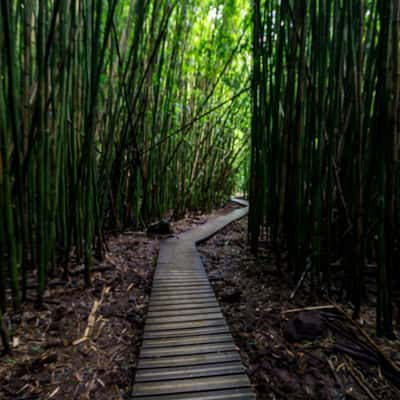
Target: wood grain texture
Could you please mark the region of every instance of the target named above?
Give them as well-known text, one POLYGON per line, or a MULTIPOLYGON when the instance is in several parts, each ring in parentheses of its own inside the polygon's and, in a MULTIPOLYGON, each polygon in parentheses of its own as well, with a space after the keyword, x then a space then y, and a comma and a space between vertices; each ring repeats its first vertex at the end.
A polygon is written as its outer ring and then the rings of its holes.
POLYGON ((246 209, 239 209, 228 215, 216 218, 199 227, 184 233, 177 238, 166 239, 161 245, 157 268, 155 274, 140 356, 132 396, 136 400, 152 399, 163 400, 222 400, 227 399, 254 400, 255 398, 237 350, 212 288, 197 250, 194 244, 211 236, 231 222, 246 214, 246 209))
POLYGON ((214 391, 209 391, 191 392, 182 394, 178 394, 158 396, 134 396, 133 398, 136 400, 255 400, 253 392, 248 388, 242 388, 238 389, 233 389, 214 391))

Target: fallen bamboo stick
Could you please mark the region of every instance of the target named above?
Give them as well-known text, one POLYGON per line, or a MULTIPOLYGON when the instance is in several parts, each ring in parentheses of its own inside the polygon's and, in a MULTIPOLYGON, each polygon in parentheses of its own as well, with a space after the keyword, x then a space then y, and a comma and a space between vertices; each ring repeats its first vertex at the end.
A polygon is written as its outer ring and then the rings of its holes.
POLYGON ((376 343, 360 325, 357 321, 352 318, 338 305, 331 301, 332 306, 344 316, 345 316, 348 321, 353 324, 364 337, 371 346, 376 352, 378 356, 398 374, 400 375, 400 368, 391 360, 387 357, 381 349, 376 343))
POLYGON ((328 309, 332 309, 336 308, 332 305, 323 305, 321 306, 314 306, 302 308, 291 309, 284 311, 282 311, 282 314, 297 313, 297 312, 308 311, 323 310, 328 309))
POLYGON ((378 398, 373 394, 369 388, 361 379, 355 372, 353 367, 348 357, 346 357, 347 360, 346 367, 349 372, 353 378, 358 384, 365 392, 369 397, 372 400, 378 400, 378 398))
POLYGON ((87 340, 91 337, 96 320, 96 314, 98 309, 102 303, 104 299, 104 295, 108 293, 110 289, 108 286, 107 288, 103 288, 101 295, 100 300, 95 300, 92 307, 91 311, 88 317, 88 321, 83 335, 81 338, 74 341, 73 344, 75 346, 87 340))

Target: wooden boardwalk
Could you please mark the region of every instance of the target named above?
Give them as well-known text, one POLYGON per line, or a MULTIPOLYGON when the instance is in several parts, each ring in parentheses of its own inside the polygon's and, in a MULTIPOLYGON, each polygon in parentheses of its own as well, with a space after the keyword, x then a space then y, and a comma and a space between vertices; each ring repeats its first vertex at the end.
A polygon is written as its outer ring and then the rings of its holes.
POLYGON ((195 244, 205 240, 230 223, 246 215, 249 208, 244 207, 224 216, 218 217, 175 238, 165 240, 161 246, 155 274, 141 352, 132 395, 132 399, 139 400, 222 400, 227 399, 254 400, 255 398, 226 322, 221 312, 195 244))

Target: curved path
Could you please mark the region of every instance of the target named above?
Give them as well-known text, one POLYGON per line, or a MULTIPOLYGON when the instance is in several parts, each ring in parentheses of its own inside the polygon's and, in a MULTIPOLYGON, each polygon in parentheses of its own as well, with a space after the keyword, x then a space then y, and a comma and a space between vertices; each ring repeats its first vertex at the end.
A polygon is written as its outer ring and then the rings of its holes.
POLYGON ((248 203, 242 200, 232 199, 244 207, 225 215, 214 218, 200 226, 181 234, 178 238, 171 238, 162 242, 158 259, 139 361, 132 398, 136 400, 225 400, 229 399, 254 400, 255 398, 226 322, 221 312, 217 301, 196 248, 196 244, 206 240, 232 222, 245 216, 248 212, 248 203))

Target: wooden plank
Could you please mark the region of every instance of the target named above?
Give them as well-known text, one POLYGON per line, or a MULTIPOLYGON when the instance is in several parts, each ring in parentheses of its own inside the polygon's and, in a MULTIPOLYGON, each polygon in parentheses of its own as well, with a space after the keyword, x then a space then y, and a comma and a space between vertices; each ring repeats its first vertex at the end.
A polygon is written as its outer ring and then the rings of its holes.
POLYGON ((152 282, 156 285, 163 286, 170 286, 174 287, 177 286, 181 286, 185 284, 189 285, 190 284, 194 285, 201 284, 209 284, 209 283, 208 279, 204 276, 199 275, 195 276, 191 276, 185 277, 180 276, 158 277, 154 277, 154 281, 152 282))
POLYGON ((148 310, 155 311, 170 310, 172 311, 181 308, 181 309, 198 308, 202 307, 204 308, 211 307, 219 305, 218 304, 216 299, 210 298, 212 299, 200 299, 195 301, 181 300, 174 300, 166 301, 168 300, 154 302, 148 310))
POLYGON ((155 299, 151 302, 151 306, 167 306, 182 305, 182 306, 186 304, 190 305, 201 304, 212 304, 210 303, 216 304, 216 300, 215 296, 206 296, 208 297, 194 298, 170 298, 166 297, 166 298, 155 299))
POLYGON ((183 240, 180 238, 176 238, 173 240, 167 240, 161 243, 160 250, 160 255, 170 255, 170 253, 176 254, 176 250, 181 248, 182 249, 183 248, 182 252, 177 254, 183 254, 188 255, 197 254, 197 250, 193 242, 194 241, 187 240, 183 240))
POLYGON ((198 309, 212 307, 220 307, 215 299, 211 301, 205 300, 207 301, 199 301, 183 302, 181 301, 175 304, 164 304, 150 304, 149 312, 158 311, 172 311, 181 310, 198 309))
POLYGON ((247 376, 243 374, 239 374, 237 375, 231 375, 211 377, 193 378, 188 379, 153 382, 145 382, 137 383, 134 387, 134 398, 137 396, 156 395, 185 393, 189 392, 211 390, 219 390, 235 388, 245 388, 250 386, 247 376))
POLYGON ((203 284, 209 284, 209 282, 207 278, 203 276, 197 276, 193 277, 177 277, 163 278, 155 277, 153 283, 156 286, 163 286, 178 287, 184 285, 191 285, 195 286, 203 284))
POLYGON ((238 362, 228 362, 230 363, 212 364, 197 366, 166 368, 162 368, 146 370, 137 370, 135 378, 135 382, 148 382, 178 379, 185 379, 199 377, 208 377, 223 375, 229 375, 233 374, 244 373, 244 367, 238 362))
POLYGON ((220 308, 217 306, 213 306, 215 307, 210 307, 195 309, 192 308, 188 309, 165 310, 159 311, 149 311, 146 318, 163 317, 172 316, 176 316, 193 315, 205 313, 211 313, 220 312, 220 308))
MULTIPOLYGON (((185 260, 182 259, 186 257, 179 257, 179 259, 167 260, 165 256, 165 262, 162 262, 158 261, 157 264, 157 269, 160 268, 160 270, 166 268, 180 268, 187 269, 204 267, 200 257, 199 255, 193 256, 194 255, 189 255, 189 257, 185 260)), ((173 254, 172 258, 176 257, 173 254)), ((181 249, 176 250, 179 252, 180 250, 181 249)))
MULTIPOLYGON (((185 261, 181 262, 181 257, 177 258, 174 259, 174 251, 170 251, 172 258, 173 259, 167 259, 169 254, 165 254, 167 253, 161 255, 161 260, 159 257, 158 260, 157 264, 161 267, 168 266, 186 267, 188 266, 187 261, 185 261)), ((196 254, 191 252, 190 252, 189 256, 193 259, 195 259, 196 263, 195 262, 194 266, 198 266, 203 265, 201 259, 201 258, 198 252, 196 254)), ((179 247, 175 248, 175 252, 180 252, 181 250, 181 246, 177 246, 179 247)))
POLYGON ((181 394, 165 395, 160 397, 158 396, 135 396, 134 399, 137 400, 255 400, 256 398, 251 389, 247 388, 241 388, 237 389, 233 389, 213 391, 209 391, 193 392, 181 394))
POLYGON ((185 274, 175 273, 162 273, 164 274, 155 275, 154 279, 158 280, 162 280, 164 282, 176 282, 193 281, 203 279, 207 279, 207 276, 203 273, 189 273, 185 274))
POLYGON ((201 328, 219 326, 226 326, 225 320, 221 318, 222 319, 208 320, 204 320, 184 322, 166 323, 162 324, 158 323, 152 323, 146 324, 145 328, 145 332, 157 331, 172 330, 180 330, 194 328, 201 328))
POLYGON ((187 268, 183 270, 169 269, 165 269, 159 270, 157 271, 155 276, 163 276, 167 278, 173 275, 176 277, 198 276, 207 277, 203 268, 197 269, 189 269, 187 268))
POLYGON ((188 259, 185 264, 180 265, 175 263, 167 264, 158 264, 157 268, 157 272, 169 271, 186 272, 199 271, 203 272, 204 271, 204 267, 200 260, 199 262, 198 262, 194 265, 190 264, 194 261, 192 259, 188 259))
POLYGON ((213 290, 210 288, 202 288, 197 290, 163 291, 165 290, 159 291, 152 291, 151 294, 152 301, 155 301, 161 298, 174 299, 186 298, 190 299, 197 298, 202 298, 206 296, 210 296, 215 297, 213 290))
POLYGON ((167 295, 169 294, 161 295, 156 295, 155 297, 151 296, 151 303, 153 303, 168 300, 185 300, 187 301, 199 299, 214 299, 215 297, 214 293, 210 292, 212 293, 192 294, 188 294, 178 295, 180 294, 172 295, 167 295))
POLYGON ((200 270, 187 270, 183 271, 169 270, 159 271, 158 274, 154 276, 158 278, 160 277, 164 279, 172 278, 177 279, 184 279, 182 278, 189 279, 195 277, 207 278, 204 271, 200 270))
POLYGON ((229 352, 210 353, 198 355, 185 355, 166 357, 155 359, 140 359, 138 369, 158 368, 169 367, 173 367, 180 366, 182 367, 209 364, 222 363, 236 361, 240 361, 240 357, 236 351, 231 351, 229 352))
POLYGON ((189 284, 208 283, 208 279, 204 276, 199 275, 195 275, 193 276, 178 276, 158 277, 154 277, 154 281, 153 283, 158 285, 173 286, 180 286, 183 284, 189 284))
POLYGON ((208 334, 221 333, 229 333, 229 328, 225 325, 209 327, 201 328, 193 328, 182 330, 172 330, 152 331, 144 332, 144 339, 161 338, 170 338, 189 337, 208 334))
POLYGON ((211 287, 210 283, 209 283, 208 279, 204 278, 198 279, 200 278, 184 278, 186 279, 179 278, 175 278, 172 280, 168 281, 165 279, 156 279, 155 283, 154 281, 153 283, 153 289, 157 288, 161 287, 160 288, 164 287, 173 289, 174 288, 179 288, 183 286, 185 286, 196 287, 205 285, 211 287))
POLYGON ((183 282, 175 281, 175 285, 167 284, 155 284, 152 289, 152 291, 173 291, 192 290, 203 288, 211 288, 211 285, 206 281, 199 281, 195 282, 191 281, 183 282))
POLYGON ((157 317, 147 317, 147 324, 162 324, 166 323, 171 324, 181 322, 197 321, 206 320, 210 320, 223 319, 222 313, 218 311, 213 313, 194 314, 188 315, 173 316, 157 317))
POLYGON ((172 288, 168 289, 162 288, 161 289, 157 288, 153 288, 152 293, 151 291, 152 298, 156 295, 172 295, 174 294, 179 295, 198 294, 211 293, 215 294, 214 293, 210 286, 204 285, 203 286, 191 287, 172 288))
MULTIPOLYGON (((197 250, 193 242, 194 241, 187 241, 179 239, 175 239, 177 240, 171 241, 167 240, 163 242, 160 247, 160 255, 163 256, 163 255, 167 256, 172 254, 176 256, 180 254, 189 255, 194 255, 198 254, 197 250), (181 250, 181 252, 177 254, 176 250, 181 250)), ((171 260, 166 261, 170 262, 171 260)))
POLYGON ((172 263, 177 266, 194 265, 196 266, 201 265, 201 260, 198 253, 193 251, 185 251, 181 246, 166 252, 160 252, 158 260, 160 266, 166 265, 166 266, 172 263))
POLYGON ((184 298, 191 299, 202 298, 208 296, 215 297, 213 290, 210 288, 201 288, 197 289, 191 290, 184 289, 186 290, 179 290, 167 291, 163 290, 159 291, 152 291, 151 294, 152 301, 155 301, 160 298, 184 298))
POLYGON ((231 342, 232 338, 230 334, 209 334, 205 335, 194 336, 184 337, 172 338, 150 339, 145 339, 141 347, 146 348, 161 347, 186 345, 190 345, 210 343, 216 343, 231 342))
POLYGON ((179 281, 175 280, 173 284, 164 283, 162 284, 156 284, 154 285, 152 290, 156 290, 167 289, 167 290, 178 289, 176 290, 187 288, 185 289, 194 288, 207 287, 211 287, 212 286, 208 283, 209 282, 204 280, 202 281, 179 281))
POLYGON ((204 304, 207 303, 212 304, 210 303, 216 304, 217 301, 214 294, 202 294, 198 297, 194 297, 194 298, 179 296, 174 297, 170 296, 162 296, 156 298, 151 302, 151 306, 167 306, 190 305, 204 304))
POLYGON ((210 282, 206 279, 186 280, 175 280, 175 279, 169 282, 165 280, 161 280, 154 282, 153 287, 153 289, 158 288, 169 288, 192 287, 197 287, 206 285, 210 286, 210 282))
POLYGON ((213 300, 215 299, 215 295, 213 291, 210 292, 212 293, 203 293, 195 294, 197 293, 179 295, 179 293, 175 295, 169 294, 162 294, 162 293, 156 297, 151 296, 150 305, 153 303, 156 303, 160 301, 159 296, 161 299, 161 294, 165 299, 169 299, 172 301, 181 300, 185 300, 188 302, 194 302, 200 300, 208 299, 213 300))
MULTIPOLYGON (((178 262, 181 260, 175 260, 167 262, 162 262, 158 261, 157 266, 157 270, 159 271, 165 269, 169 269, 174 268, 188 270, 195 268, 200 269, 204 267, 202 262, 199 256, 194 257, 190 256, 184 261, 182 262, 178 262)), ((179 248, 178 251, 180 251, 179 248)))
POLYGON ((202 267, 203 265, 201 258, 198 252, 194 252, 190 251, 188 252, 181 246, 179 246, 169 251, 172 258, 168 259, 168 254, 162 254, 159 256, 157 265, 161 268, 175 267, 178 268, 186 268, 190 267, 191 268, 202 267))
POLYGON ((162 273, 171 272, 188 274, 197 272, 198 273, 205 273, 204 267, 202 266, 190 267, 190 263, 184 267, 178 268, 180 267, 168 266, 161 267, 159 268, 157 267, 156 273, 160 274, 162 273))
MULTIPOLYGON (((171 268, 183 269, 202 268, 203 264, 199 255, 200 254, 192 254, 186 255, 182 254, 178 255, 173 254, 172 257, 172 262, 167 255, 162 256, 164 261, 159 261, 157 265, 160 269, 171 268)), ((181 249, 178 249, 177 252, 181 252, 181 249)))
POLYGON ((150 306, 148 311, 149 313, 158 312, 167 312, 174 313, 187 310, 201 310, 203 309, 219 307, 219 306, 216 300, 208 300, 203 302, 190 302, 182 301, 171 303, 166 302, 164 303, 162 302, 158 304, 154 304, 150 306))
POLYGON ((198 281, 193 281, 191 280, 187 281, 183 281, 175 280, 174 283, 165 283, 165 281, 162 281, 162 283, 155 283, 153 286, 153 290, 168 290, 173 291, 171 290, 191 289, 204 288, 204 287, 208 288, 212 288, 211 287, 210 283, 206 280, 198 281))
POLYGON ((194 230, 166 240, 161 244, 148 313, 133 395, 135 400, 226 400, 230 399, 255 400, 233 341, 210 284, 195 243, 213 234, 222 227, 245 214, 242 210, 239 214, 234 212, 227 216, 222 216, 212 220, 194 230))
POLYGON ((185 264, 187 265, 178 266, 174 264, 175 265, 167 265, 163 264, 165 265, 160 265, 157 269, 158 272, 163 272, 167 271, 169 272, 173 272, 173 271, 178 273, 181 272, 185 273, 196 272, 204 272, 204 268, 202 264, 195 265, 185 264))
POLYGON ((170 299, 167 297, 158 299, 151 303, 149 307, 149 311, 165 311, 170 310, 170 311, 190 309, 194 309, 212 307, 218 307, 218 302, 214 296, 210 296, 197 299, 178 298, 170 299))
POLYGON ((157 358, 173 356, 186 355, 194 355, 212 353, 218 352, 235 351, 235 347, 232 342, 226 342, 222 343, 201 344, 193 345, 189 345, 177 346, 162 348, 143 348, 140 354, 140 359, 153 358, 151 359, 157 358))

